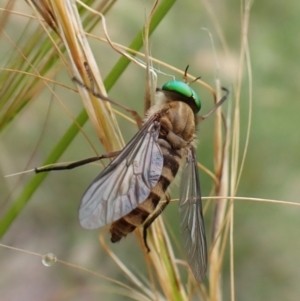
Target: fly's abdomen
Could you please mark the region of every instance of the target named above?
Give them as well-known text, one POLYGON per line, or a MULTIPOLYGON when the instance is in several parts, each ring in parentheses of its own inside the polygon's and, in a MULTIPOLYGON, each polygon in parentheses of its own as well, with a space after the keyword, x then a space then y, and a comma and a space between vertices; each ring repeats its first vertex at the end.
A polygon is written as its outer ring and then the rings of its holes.
POLYGON ((135 228, 143 224, 149 216, 153 213, 157 206, 161 198, 163 198, 169 185, 174 179, 178 171, 181 161, 182 153, 181 149, 173 149, 171 145, 165 138, 161 138, 157 141, 160 146, 163 156, 163 167, 160 178, 157 183, 152 189, 147 199, 136 208, 126 215, 113 223, 110 228, 111 238, 111 242, 116 242, 127 235, 135 230, 135 228))

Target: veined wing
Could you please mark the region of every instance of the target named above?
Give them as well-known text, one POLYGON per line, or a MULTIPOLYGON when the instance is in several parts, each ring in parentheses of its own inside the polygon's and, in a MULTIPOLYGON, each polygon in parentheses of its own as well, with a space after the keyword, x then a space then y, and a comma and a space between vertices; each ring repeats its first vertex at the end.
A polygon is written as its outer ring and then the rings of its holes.
POLYGON ((180 226, 184 243, 184 247, 189 265, 197 281, 202 283, 207 269, 207 250, 205 229, 202 211, 202 207, 200 185, 198 169, 194 148, 190 148, 188 151, 187 159, 183 168, 181 179, 180 190, 179 208, 180 216, 180 226))
POLYGON ((87 189, 82 198, 79 210, 79 219, 82 227, 88 229, 95 229, 111 223, 126 215, 141 203, 146 200, 153 188, 159 180, 163 166, 163 155, 157 141, 161 124, 157 121, 158 117, 157 115, 148 120, 144 125, 120 153, 98 176, 87 189))

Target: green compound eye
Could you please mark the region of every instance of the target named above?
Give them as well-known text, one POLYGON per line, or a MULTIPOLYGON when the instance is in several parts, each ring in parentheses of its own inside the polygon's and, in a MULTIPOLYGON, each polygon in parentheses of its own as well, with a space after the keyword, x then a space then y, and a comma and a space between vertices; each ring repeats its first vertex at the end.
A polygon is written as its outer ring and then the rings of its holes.
POLYGON ((179 94, 183 96, 188 98, 192 98, 197 109, 197 112, 200 111, 201 107, 201 102, 200 98, 196 92, 187 84, 181 81, 171 81, 166 83, 162 86, 162 90, 167 91, 174 92, 179 94))

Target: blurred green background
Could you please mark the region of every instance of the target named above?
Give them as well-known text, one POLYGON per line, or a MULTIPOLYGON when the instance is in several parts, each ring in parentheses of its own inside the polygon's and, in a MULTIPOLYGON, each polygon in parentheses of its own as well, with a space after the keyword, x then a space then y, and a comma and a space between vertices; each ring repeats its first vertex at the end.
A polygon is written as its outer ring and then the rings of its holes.
MULTIPOLYGON (((299 16, 300 6, 297 1, 279 2, 255 1, 250 12, 249 41, 253 79, 253 114, 249 147, 237 196, 268 198, 299 203, 300 185, 299 134, 300 90, 298 82, 300 78, 299 65, 300 40, 299 35, 300 20, 299 16)), ((300 296, 300 234, 300 207, 245 201, 236 201, 234 226, 235 278, 236 300, 297 300, 300 296)), ((86 231, 80 227, 77 218, 77 210, 82 193, 100 170, 98 165, 89 165, 71 171, 51 173, 3 238, 1 243, 41 254, 53 252, 59 259, 80 265, 111 277, 117 277, 124 280, 124 276, 99 245, 97 231, 86 231)), ((232 90, 237 73, 241 32, 241 3, 237 1, 210 1, 210 5, 218 20, 230 49, 230 58, 225 56, 204 0, 177 1, 150 39, 151 55, 182 70, 189 64, 191 73, 214 86, 216 63, 210 38, 204 28, 211 32, 214 40, 222 84, 232 90)), ((0 198, 2 209, 11 204, 33 175, 3 179, 4 175, 39 166, 72 122, 61 106, 45 88, 30 104, 0 135, 0 171, 2 179, 0 183, 0 198)), ((0 248, 1 264, 0 289, 3 300, 82 300, 83 296, 92 300, 101 300, 103 280, 87 273, 58 264, 46 269, 39 258, 25 253, 0 248)), ((142 27, 151 4, 149 1, 130 0, 118 1, 106 16, 109 35, 115 42, 128 45, 142 27)), ((111 91, 110 96, 142 112, 145 72, 132 64, 122 76, 111 91)), ((133 234, 118 244, 109 246, 136 272, 145 269, 141 251, 133 234)), ((202 123, 198 133, 198 160, 206 166, 213 168, 213 118, 202 123)), ((103 77, 108 73, 119 57, 107 46, 95 40, 90 40, 103 77)), ((4 30, 16 44, 22 34, 32 35, 36 26, 34 22, 23 32, 29 18, 12 15, 4 30)), ((70 161, 95 155, 83 135, 78 135, 60 161, 70 161)), ((249 88, 245 71, 241 100, 241 151, 244 147, 247 125, 249 88)), ((63 102, 76 117, 82 106, 77 94, 56 86, 55 90, 63 102)), ((17 51, 2 32, 0 43, 0 67, 4 68, 10 54, 17 51)), ((175 235, 179 235, 177 204, 173 203, 166 210, 164 214, 175 235)), ((224 261, 223 285, 225 301, 230 299, 229 267, 229 258, 227 254, 224 261)), ((123 120, 119 120, 126 142, 137 131, 136 127, 123 120)), ((212 107, 211 95, 198 85, 197 90, 203 100, 203 113, 212 107)), ((91 124, 87 123, 84 130, 101 154, 102 150, 91 124)), ((212 181, 202 171, 201 176, 202 195, 209 195, 212 181)), ((68 75, 62 67, 55 76, 56 80, 73 87, 68 75)), ((31 13, 25 2, 19 0, 13 8, 17 11, 31 13)), ((157 77, 159 87, 171 78, 162 74, 157 77)), ((108 296, 104 300, 126 300, 113 294, 108 296)), ((100 24, 93 33, 103 35, 100 24)), ((174 76, 170 71, 161 67, 162 71, 174 76)), ((2 8, 8 1, 0 1, 2 8)), ((176 197, 176 187, 172 196, 176 197)))

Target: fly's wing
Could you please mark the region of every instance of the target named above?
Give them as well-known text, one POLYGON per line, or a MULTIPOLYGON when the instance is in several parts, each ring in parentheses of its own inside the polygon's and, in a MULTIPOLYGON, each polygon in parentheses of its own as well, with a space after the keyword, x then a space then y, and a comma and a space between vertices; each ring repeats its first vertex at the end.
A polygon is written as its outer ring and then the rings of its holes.
POLYGON ((115 221, 129 213, 141 203, 146 200, 153 188, 159 180, 163 166, 163 156, 160 148, 157 142, 160 126, 157 116, 148 120, 140 130, 120 153, 98 176, 87 189, 82 198, 79 210, 79 219, 82 227, 88 229, 95 229, 111 223, 115 221))
POLYGON ((184 247, 189 265, 197 281, 202 283, 207 269, 207 250, 205 229, 202 211, 202 206, 200 186, 199 176, 194 148, 188 149, 187 159, 183 168, 180 186, 179 213, 180 213, 180 226, 184 243, 184 247))

